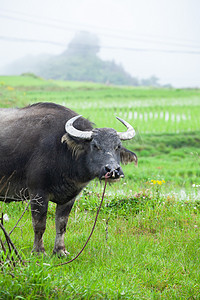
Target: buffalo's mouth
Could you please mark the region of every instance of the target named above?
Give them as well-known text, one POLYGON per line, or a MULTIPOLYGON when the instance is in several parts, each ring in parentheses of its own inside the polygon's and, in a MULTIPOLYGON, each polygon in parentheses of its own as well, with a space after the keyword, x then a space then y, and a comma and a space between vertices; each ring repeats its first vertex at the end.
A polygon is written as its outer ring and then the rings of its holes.
POLYGON ((124 177, 124 174, 120 166, 116 168, 112 168, 107 165, 102 169, 100 176, 99 175, 100 180, 105 180, 106 177, 108 181, 111 182, 119 181, 120 179, 124 177))

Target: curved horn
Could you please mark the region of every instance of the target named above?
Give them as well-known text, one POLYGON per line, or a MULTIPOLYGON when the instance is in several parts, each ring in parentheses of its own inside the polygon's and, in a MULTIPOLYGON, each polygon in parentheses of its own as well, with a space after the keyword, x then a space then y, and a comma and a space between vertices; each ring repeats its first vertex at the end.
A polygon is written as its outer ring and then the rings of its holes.
POLYGON ((127 140, 132 139, 135 135, 135 131, 134 129, 129 123, 118 117, 116 117, 119 121, 127 127, 127 131, 125 132, 117 132, 117 134, 121 140, 127 140))
POLYGON ((73 117, 66 122, 65 127, 66 132, 71 136, 74 137, 82 139, 90 140, 92 137, 92 131, 82 131, 78 130, 75 128, 74 128, 73 124, 75 121, 76 120, 82 116, 80 115, 73 117))

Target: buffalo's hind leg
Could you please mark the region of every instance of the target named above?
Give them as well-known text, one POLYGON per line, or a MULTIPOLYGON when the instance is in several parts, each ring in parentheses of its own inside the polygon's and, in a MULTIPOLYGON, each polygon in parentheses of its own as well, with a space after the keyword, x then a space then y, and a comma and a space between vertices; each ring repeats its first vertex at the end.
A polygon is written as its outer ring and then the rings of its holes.
POLYGON ((64 241, 64 236, 66 231, 66 227, 68 220, 69 215, 74 203, 75 199, 75 198, 70 201, 62 205, 57 204, 56 211, 55 223, 56 225, 56 235, 54 248, 53 253, 58 255, 59 256, 67 256, 69 253, 66 251, 64 241))
POLYGON ((43 241, 43 235, 45 231, 46 227, 46 219, 48 207, 48 202, 46 197, 41 197, 37 196, 35 197, 31 197, 31 205, 32 221, 34 232, 34 239, 33 252, 43 253, 46 254, 45 251, 43 241))

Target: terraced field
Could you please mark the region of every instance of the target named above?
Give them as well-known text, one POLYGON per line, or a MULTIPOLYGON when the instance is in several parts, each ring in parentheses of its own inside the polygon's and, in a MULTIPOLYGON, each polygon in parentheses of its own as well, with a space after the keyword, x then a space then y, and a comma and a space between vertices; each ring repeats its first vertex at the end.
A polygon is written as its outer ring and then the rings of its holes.
MULTIPOLYGON (((20 107, 37 102, 54 102, 67 106, 88 118, 99 127, 112 127, 119 131, 124 129, 114 116, 123 117, 135 127, 137 134, 134 140, 125 143, 126 147, 138 154, 138 169, 131 165, 123 166, 124 172, 126 176, 124 180, 108 187, 104 203, 93 238, 80 258, 69 266, 53 268, 61 260, 51 256, 54 240, 54 221, 55 205, 50 203, 45 241, 47 257, 37 257, 30 255, 33 238, 30 210, 27 212, 11 236, 14 243, 26 262, 24 266, 20 265, 10 266, 1 249, 0 264, 0 299, 170 299, 200 299, 200 241, 199 237, 200 221, 200 89, 161 89, 107 86, 98 84, 44 80, 33 75, 0 77, 0 107, 20 107)), ((93 181, 79 196, 71 214, 67 233, 66 242, 71 258, 75 256, 89 235, 103 186, 97 181, 93 181)), ((1 202, 0 209, 8 218, 4 222, 8 232, 12 229, 27 204, 12 203, 8 206, 1 202)))

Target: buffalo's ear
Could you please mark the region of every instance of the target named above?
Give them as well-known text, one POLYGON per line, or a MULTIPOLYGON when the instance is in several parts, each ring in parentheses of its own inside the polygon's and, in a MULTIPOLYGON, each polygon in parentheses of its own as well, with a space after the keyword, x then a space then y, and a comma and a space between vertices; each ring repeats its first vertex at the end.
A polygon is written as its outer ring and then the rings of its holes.
POLYGON ((138 162, 137 155, 133 152, 130 151, 123 147, 122 148, 120 152, 121 163, 123 164, 127 164, 133 162, 134 162, 137 167, 138 162))

